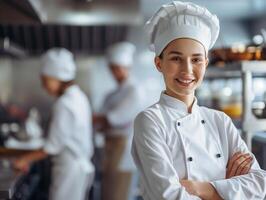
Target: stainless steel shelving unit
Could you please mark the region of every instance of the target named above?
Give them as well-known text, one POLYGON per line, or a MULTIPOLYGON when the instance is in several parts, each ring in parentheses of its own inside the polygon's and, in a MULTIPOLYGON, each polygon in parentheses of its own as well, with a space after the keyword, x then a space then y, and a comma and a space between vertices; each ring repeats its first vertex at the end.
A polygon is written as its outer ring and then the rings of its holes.
POLYGON ((230 64, 223 68, 211 67, 207 69, 206 76, 207 79, 219 79, 242 78, 242 91, 243 95, 242 102, 243 107, 242 122, 242 130, 243 138, 247 144, 248 147, 251 151, 252 145, 252 139, 255 133, 261 131, 266 131, 266 119, 259 119, 254 116, 252 112, 252 81, 253 77, 266 77, 266 61, 241 61, 243 62, 238 62, 230 64))

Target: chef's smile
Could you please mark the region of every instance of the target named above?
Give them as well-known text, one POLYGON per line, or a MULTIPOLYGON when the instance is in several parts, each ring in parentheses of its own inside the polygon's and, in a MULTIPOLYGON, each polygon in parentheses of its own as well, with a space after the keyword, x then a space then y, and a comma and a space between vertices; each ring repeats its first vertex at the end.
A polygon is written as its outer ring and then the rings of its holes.
POLYGON ((196 79, 192 79, 180 78, 176 78, 175 80, 178 85, 185 87, 190 87, 194 84, 195 80, 196 79))

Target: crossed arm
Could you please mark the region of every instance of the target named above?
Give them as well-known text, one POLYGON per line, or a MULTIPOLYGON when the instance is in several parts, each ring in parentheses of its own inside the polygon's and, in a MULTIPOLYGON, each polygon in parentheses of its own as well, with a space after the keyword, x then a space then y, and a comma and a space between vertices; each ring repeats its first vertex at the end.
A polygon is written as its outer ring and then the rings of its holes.
MULTIPOLYGON (((220 200, 222 199, 219 195, 216 190, 212 185, 211 183, 207 182, 203 182, 187 180, 181 180, 180 182, 182 186, 186 188, 186 190, 189 194, 197 196, 201 198, 201 199, 208 200, 208 199, 213 200, 220 200)), ((226 178, 227 179, 231 178, 235 176, 243 175, 248 173, 251 167, 252 162, 252 158, 249 154, 245 154, 240 152, 236 152, 229 161, 227 165, 226 178)))

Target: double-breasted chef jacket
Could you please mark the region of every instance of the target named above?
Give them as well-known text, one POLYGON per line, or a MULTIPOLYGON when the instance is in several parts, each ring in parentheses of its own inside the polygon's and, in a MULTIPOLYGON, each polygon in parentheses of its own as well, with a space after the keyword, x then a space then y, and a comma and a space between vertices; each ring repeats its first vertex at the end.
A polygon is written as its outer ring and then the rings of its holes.
POLYGON ((159 102, 153 105, 142 112, 136 117, 134 125, 134 134, 132 146, 132 154, 135 162, 140 172, 140 182, 141 192, 144 200, 185 200, 200 199, 199 197, 189 194, 178 180, 184 179, 210 182, 215 188, 222 198, 228 200, 244 200, 246 199, 259 200, 265 199, 266 189, 266 172, 260 168, 254 156, 252 166, 248 174, 234 177, 230 179, 225 179, 226 173, 226 166, 229 159, 238 151, 250 153, 245 143, 229 117, 222 112, 197 105, 197 100, 194 101, 191 113, 188 113, 186 105, 177 99, 169 96, 162 92, 159 102))

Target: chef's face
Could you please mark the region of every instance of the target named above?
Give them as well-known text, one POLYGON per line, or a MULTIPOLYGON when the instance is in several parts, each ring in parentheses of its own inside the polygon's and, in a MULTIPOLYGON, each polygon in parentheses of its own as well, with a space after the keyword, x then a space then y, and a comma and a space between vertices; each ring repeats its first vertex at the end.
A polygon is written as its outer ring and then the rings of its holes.
POLYGON ((122 83, 123 81, 127 79, 128 75, 128 68, 113 64, 108 65, 110 66, 110 69, 113 76, 118 83, 122 83))
POLYGON ((43 88, 52 96, 58 96, 60 92, 61 86, 61 81, 58 80, 52 77, 47 76, 43 75, 42 74, 41 79, 43 88))
POLYGON ((190 39, 176 39, 168 44, 168 45, 164 50, 161 56, 155 57, 155 63, 157 68, 163 75, 166 87, 166 93, 171 96, 181 99, 187 96, 194 96, 195 89, 200 85, 203 79, 207 65, 208 65, 208 60, 206 55, 205 50, 202 44, 194 40, 190 39))

